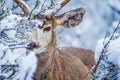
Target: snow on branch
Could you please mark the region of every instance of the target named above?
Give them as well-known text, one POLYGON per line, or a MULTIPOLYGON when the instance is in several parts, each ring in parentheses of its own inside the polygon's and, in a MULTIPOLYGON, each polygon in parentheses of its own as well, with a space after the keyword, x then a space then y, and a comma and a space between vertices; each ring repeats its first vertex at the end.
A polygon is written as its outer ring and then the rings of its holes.
MULTIPOLYGON (((26 14, 22 16, 15 13, 11 13, 11 15, 7 15, 7 9, 5 9, 6 5, 6 1, 5 0, 1 0, 4 2, 0 2, 0 20, 1 18, 0 25, 0 60, 0 80, 8 79, 13 80, 32 80, 33 74, 37 66, 36 63, 37 63, 36 54, 28 49, 32 49, 30 45, 30 42, 26 41, 26 36, 27 38, 28 34, 32 34, 33 32, 33 28, 36 29, 38 29, 38 26, 42 26, 43 23, 38 20, 36 20, 31 17, 29 18, 33 20, 28 20, 28 18, 31 14, 36 15, 37 13, 36 14, 34 13, 35 9, 40 10, 36 8, 39 8, 41 4, 40 0, 37 0, 32 10, 29 10, 29 8, 26 3, 21 0, 14 0, 14 1, 22 10, 22 11, 26 14), (30 59, 31 60, 32 58, 32 63, 31 63, 30 59), (34 66, 31 66, 32 65, 34 66)), ((43 7, 41 7, 43 11, 42 12, 42 14, 46 13, 44 11, 48 11, 48 13, 51 12, 50 14, 55 10, 56 4, 59 4, 53 0, 51 0, 51 4, 46 8, 45 4, 43 2, 43 7)), ((12 11, 13 9, 9 10, 12 11)), ((63 2, 59 3, 60 4, 63 2)), ((63 6, 65 5, 64 3, 63 6)), ((58 6, 57 9, 59 8, 58 6)), ((41 16, 41 13, 40 14, 41 16)))
POLYGON ((118 64, 117 60, 120 54, 119 52, 120 46, 115 46, 119 44, 120 40, 120 21, 117 26, 113 32, 110 36, 108 34, 107 37, 106 36, 104 40, 99 41, 97 48, 98 48, 95 54, 95 56, 97 63, 94 69, 94 74, 91 79, 92 80, 97 80, 95 79, 101 80, 105 79, 110 80, 116 80, 116 79, 118 80, 118 76, 116 76, 120 74, 119 72, 120 70, 120 64, 118 64))
POLYGON ((101 52, 101 54, 98 61, 96 67, 95 67, 95 73, 98 66, 99 65, 101 60, 104 59, 104 55, 106 53, 106 50, 108 47, 112 39, 113 41, 116 31, 118 30, 120 24, 120 21, 108 41, 105 43, 105 39, 103 43, 104 44, 104 46, 101 52), (104 43, 105 43, 105 44, 104 43))
POLYGON ((8 15, 12 14, 11 13, 11 10, 8 8, 6 8, 5 0, 0 0, 0 20, 7 16, 8 15))

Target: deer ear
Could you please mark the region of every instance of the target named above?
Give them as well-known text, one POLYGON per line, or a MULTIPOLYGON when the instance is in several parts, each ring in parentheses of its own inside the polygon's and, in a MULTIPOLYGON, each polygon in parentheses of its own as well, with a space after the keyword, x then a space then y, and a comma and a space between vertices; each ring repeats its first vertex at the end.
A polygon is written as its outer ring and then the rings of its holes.
POLYGON ((59 25, 60 25, 67 28, 74 27, 78 25, 82 20, 85 13, 86 12, 84 8, 77 8, 79 9, 72 10, 65 13, 61 15, 56 17, 59 23, 59 25))

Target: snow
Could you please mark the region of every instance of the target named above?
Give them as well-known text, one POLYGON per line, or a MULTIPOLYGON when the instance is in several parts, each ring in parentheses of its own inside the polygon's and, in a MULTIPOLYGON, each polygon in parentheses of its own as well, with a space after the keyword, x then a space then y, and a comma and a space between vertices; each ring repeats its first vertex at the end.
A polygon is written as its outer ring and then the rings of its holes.
POLYGON ((0 32, 4 29, 8 29, 14 27, 12 26, 19 22, 22 18, 18 16, 14 15, 11 15, 4 18, 4 19, 0 21, 0 32))
MULTIPOLYGON (((118 0, 98 0, 100 1, 92 0, 93 1, 85 0, 71 0, 68 4, 57 13, 57 15, 61 14, 70 10, 72 10, 81 7, 85 6, 86 10, 86 13, 83 19, 83 20, 80 25, 79 25, 74 28, 72 28, 68 30, 64 28, 61 29, 61 28, 57 31, 59 38, 58 36, 58 41, 59 47, 67 47, 71 46, 76 47, 80 47, 95 50, 95 46, 96 46, 98 40, 104 37, 107 31, 111 29, 112 24, 114 21, 118 21, 120 19, 120 15, 115 12, 110 6, 110 5, 114 7, 119 10, 120 10, 119 8, 120 4, 119 6, 120 1, 118 0), (67 35, 68 36, 70 37, 70 40, 65 40, 67 35), (77 43, 79 44, 76 44, 77 43)), ((28 6, 30 10, 30 12, 33 8, 36 1, 37 0, 24 0, 28 6)), ((44 2, 44 0, 40 0, 40 5, 32 12, 35 14, 36 14, 40 11, 41 7, 44 2)), ((55 10, 59 8, 60 6, 59 4, 64 0, 53 0, 56 2, 57 6, 56 5, 55 10)), ((51 4, 49 4, 51 0, 46 0, 45 4, 44 5, 45 10, 46 8, 46 7, 50 5, 51 4)), ((48 11, 44 12, 47 16, 48 15, 54 11, 54 8, 48 11)), ((21 13, 22 11, 18 8, 16 8, 13 12, 21 13)), ((10 1, 10 0, 6 0, 9 2, 7 6, 10 6, 11 8, 10 1)))
MULTIPOLYGON (((34 52, 32 52, 30 53, 26 56, 26 55, 19 60, 17 60, 21 62, 19 63, 23 64, 20 66, 19 73, 17 76, 19 76, 19 78, 20 80, 24 80, 25 77, 27 78, 25 80, 32 80, 32 78, 37 66, 37 59, 34 52), (21 61, 21 60, 22 60, 23 61, 21 61)), ((21 52, 21 49, 20 50, 21 52)), ((23 50, 22 49, 22 51, 23 51, 23 50)))
POLYGON ((76 28, 69 29, 69 31, 65 30, 66 29, 62 30, 61 34, 59 34, 61 37, 62 38, 58 40, 62 43, 58 46, 69 46, 79 47, 92 49, 94 50, 97 40, 105 35, 105 33, 104 33, 106 30, 107 28, 108 30, 107 25, 102 16, 105 14, 103 13, 106 13, 103 8, 100 8, 98 10, 98 6, 100 7, 100 4, 106 8, 105 10, 109 10, 106 12, 110 13, 108 6, 106 6, 107 3, 103 1, 104 2, 99 2, 99 4, 97 5, 95 1, 96 0, 90 1, 92 2, 87 1, 81 0, 77 1, 79 0, 75 0, 71 1, 67 6, 69 7, 64 7, 61 11, 61 13, 74 9, 81 6, 85 6, 86 8, 86 13, 83 19, 83 20, 80 25, 75 27, 76 28), (65 41, 66 36, 64 35, 69 35, 71 39, 68 42, 67 40, 65 41), (75 42, 77 38, 77 43, 79 44, 74 44, 74 40, 75 42), (64 42, 64 45, 63 44, 62 42, 64 42), (79 5, 76 4, 79 3, 79 5), (89 2, 89 6, 88 3, 88 2, 89 2), (75 7, 74 5, 75 3, 75 7), (80 36, 77 36, 78 35, 80 36), (71 44, 68 44, 69 43, 71 44))
MULTIPOLYGON (((118 71, 120 69, 120 44, 119 46, 120 42, 120 36, 118 39, 114 40, 111 41, 108 48, 107 49, 107 53, 104 54, 107 55, 107 60, 104 60, 115 65, 116 66, 118 66, 119 67, 118 71)), ((98 41, 96 48, 95 54, 95 58, 96 62, 98 61, 101 54, 100 54, 103 48, 103 45, 104 39, 102 39, 98 41)), ((117 80, 120 80, 119 74, 120 75, 118 72, 117 76, 117 80)), ((107 63, 105 62, 101 62, 105 65, 107 65, 107 63)), ((109 72, 107 72, 105 73, 104 69, 102 73, 104 73, 104 75, 107 73, 109 72)), ((107 41, 107 40, 106 39, 106 41, 107 41)), ((101 76, 102 78, 102 75, 101 76)))
POLYGON ((109 5, 113 6, 119 10, 120 8, 119 1, 118 0, 112 1, 114 0, 110 0, 109 3, 109 5), (116 5, 117 5, 117 6, 116 7, 116 5))
MULTIPOLYGON (((94 0, 91 1, 87 0, 71 0, 69 4, 68 4, 63 8, 60 11, 60 12, 56 14, 58 15, 73 9, 85 6, 87 11, 81 24, 77 26, 74 28, 67 29, 60 27, 62 28, 57 29, 58 41, 58 47, 79 47, 86 48, 94 50, 96 45, 95 57, 96 62, 98 61, 100 54, 100 53, 103 48, 103 43, 104 39, 99 40, 101 38, 103 38, 108 30, 113 29, 114 25, 116 25, 116 20, 117 22, 120 18, 120 15, 110 8, 109 5, 113 6, 114 7, 119 10, 120 10, 120 4, 119 6, 120 1, 118 0, 98 0, 100 1, 94 0), (97 47, 96 44, 97 43, 97 47)), ((21 38, 22 35, 24 37, 21 33, 16 35, 19 37, 15 38, 16 34, 15 25, 17 25, 17 27, 22 19, 23 25, 27 18, 24 18, 24 19, 19 16, 13 15, 14 14, 11 15, 6 17, 0 21, 0 68, 1 70, 1 65, 6 64, 11 64, 18 65, 19 63, 19 72, 15 74, 18 75, 12 80, 16 80, 19 78, 22 80, 26 78, 26 80, 32 80, 33 74, 36 68, 37 60, 35 54, 38 54, 36 53, 31 51, 29 51, 25 48, 27 45, 28 44, 25 39, 21 38), (6 29, 10 29, 3 32, 9 37, 5 38, 1 37, 1 32, 6 29), (22 44, 20 45, 15 45, 14 47, 14 44, 22 44)), ((108 62, 110 62, 116 65, 120 68, 120 38, 118 38, 110 43, 110 45, 106 54, 108 55, 108 62)), ((28 4, 29 10, 29 11, 33 9, 35 2, 35 0, 30 0, 32 1, 26 0, 27 1, 27 5, 25 2, 26 7, 28 4)), ((57 9, 51 9, 47 11, 46 10, 43 14, 47 15, 51 14, 54 10, 57 10, 60 6, 61 5, 57 5, 55 8, 57 9)), ((6 0, 7 2, 7 7, 13 8, 12 7, 13 1, 11 0, 6 0)), ((36 24, 35 26, 41 25, 43 22, 36 20, 31 21, 36 24)), ((0 76, 2 75, 9 76, 11 73, 11 71, 7 73, 2 73, 0 69, 0 76)), ((21 13, 22 11, 18 8, 16 8, 13 12, 13 13, 18 12, 16 13, 21 13)), ((42 4, 32 13, 37 13, 40 11, 41 7, 40 7, 42 4)), ((47 0, 47 1, 44 6, 44 7, 49 6, 50 0, 47 0)), ((120 77, 120 74, 118 74, 118 80, 120 80, 119 75, 120 77)), ((60 4, 62 2, 61 1, 57 0, 60 1, 56 4, 60 4)), ((28 31, 32 30, 31 29, 31 27, 30 27, 28 31)), ((108 72, 106 72, 104 71, 103 75, 108 72)), ((39 50, 41 51, 37 53, 40 53, 43 50, 39 50)), ((30 32, 26 34, 31 34, 31 32, 30 32)), ((20 29, 23 30, 20 32, 24 31, 24 29, 20 29)), ((42 2, 43 4, 43 0, 41 0, 42 2)), ((28 23, 27 26, 28 27, 29 27, 28 23)), ((19 29, 18 26, 17 29, 19 29)), ((31 26, 33 25, 32 23, 31 26)))
POLYGON ((26 35, 25 37, 26 34, 30 34, 32 29, 34 29, 38 28, 38 25, 42 25, 43 22, 38 20, 31 20, 31 25, 28 20, 27 22, 25 17, 23 17, 23 18, 19 16, 15 15, 10 15, 4 18, 4 19, 0 21, 0 48, 1 46, 0 51, 0 76, 3 76, 3 78, 8 79, 6 78, 10 79, 9 77, 15 69, 17 70, 13 76, 10 78, 13 80, 32 80, 34 72, 35 72, 37 65, 37 60, 36 53, 34 51, 30 51, 27 49, 26 48, 29 42, 25 39, 26 35), (5 71, 6 69, 3 71, 1 70, 3 69, 8 66, 11 68, 8 72, 5 71), (22 23, 22 26, 25 26, 25 28, 23 28, 20 26, 22 23), (26 33, 24 34, 21 33, 26 33), (12 68, 13 67, 15 68, 12 68))
POLYGON ((120 61, 120 44, 119 46, 120 42, 120 38, 119 38, 116 40, 112 41, 109 47, 109 54, 111 55, 108 56, 108 60, 114 64, 119 66, 120 69, 120 63, 119 65, 120 61))
POLYGON ((100 39, 97 43, 95 53, 95 59, 97 63, 99 59, 99 58, 101 54, 99 53, 102 51, 103 47, 103 43, 104 39, 100 39))

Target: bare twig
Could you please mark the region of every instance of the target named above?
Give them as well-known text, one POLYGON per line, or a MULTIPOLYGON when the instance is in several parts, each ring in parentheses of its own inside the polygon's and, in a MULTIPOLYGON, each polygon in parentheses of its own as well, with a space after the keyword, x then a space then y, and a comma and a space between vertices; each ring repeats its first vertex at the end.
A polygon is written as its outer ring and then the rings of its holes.
POLYGON ((56 5, 54 0, 51 0, 51 3, 49 7, 47 8, 50 9, 51 9, 55 7, 55 5, 56 5))
POLYGON ((48 10, 49 8, 53 7, 54 3, 55 4, 53 0, 51 0, 51 3, 49 7, 48 6, 48 10))
POLYGON ((39 6, 40 2, 40 0, 37 0, 34 7, 31 11, 28 19, 30 19, 34 10, 39 6))
POLYGON ((118 13, 120 16, 120 10, 116 9, 114 6, 110 5, 109 5, 111 9, 118 13))
POLYGON ((18 8, 18 4, 17 6, 16 3, 13 3, 12 10, 11 8, 12 11, 18 8))
POLYGON ((63 8, 70 0, 64 0, 61 4, 61 6, 56 12, 52 13, 52 17, 53 16, 63 8))
POLYGON ((40 12, 38 12, 38 15, 41 14, 42 10, 43 12, 44 5, 46 1, 47 0, 44 0, 43 4, 42 4, 40 12))
MULTIPOLYGON (((59 5, 61 5, 59 9, 58 9, 54 12, 50 15, 53 16, 58 12, 60 11, 58 10, 60 10, 71 0, 65 0, 59 5)), ((44 0, 44 3, 42 4, 41 11, 36 15, 40 15, 41 13, 42 12, 46 10, 43 10, 44 6, 46 0, 44 0)), ((51 0, 51 4, 48 8, 48 9, 52 8, 55 4, 53 0, 51 0)))
POLYGON ((34 16, 38 18, 46 17, 40 13, 42 13, 46 11, 47 10, 54 8, 55 6, 56 5, 54 0, 51 0, 51 2, 49 6, 48 5, 47 9, 44 9, 44 5, 46 1, 47 0, 44 0, 43 5, 42 3, 41 8, 40 11, 34 16))

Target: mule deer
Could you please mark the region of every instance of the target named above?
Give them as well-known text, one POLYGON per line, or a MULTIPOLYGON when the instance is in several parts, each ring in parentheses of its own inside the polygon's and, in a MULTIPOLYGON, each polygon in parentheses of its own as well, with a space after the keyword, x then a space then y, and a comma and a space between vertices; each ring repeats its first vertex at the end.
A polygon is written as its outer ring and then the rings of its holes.
MULTIPOLYGON (((42 48, 44 48, 47 50, 36 57, 38 57, 38 65, 36 70, 34 79, 37 80, 82 80, 88 72, 91 67, 95 64, 94 57, 94 55, 92 51, 84 49, 78 48, 56 48, 56 38, 55 29, 60 26, 66 27, 67 28, 74 27, 80 23, 85 12, 84 8, 78 8, 80 9, 73 10, 65 13, 59 16, 53 17, 46 17, 46 20, 41 28, 43 34, 41 35, 42 39, 44 34, 46 36, 43 41, 39 38, 40 36, 36 37, 35 36, 31 38, 30 36, 29 40, 32 42, 33 40, 34 45, 39 46, 40 46, 40 50, 42 48), (41 40, 38 40, 39 39, 41 40), (47 42, 44 42, 45 41, 47 42)), ((88 75, 86 79, 88 80, 90 77, 90 75, 88 75)))
MULTIPOLYGON (((61 15, 57 16, 55 16, 56 13, 51 14, 50 16, 46 16, 41 18, 43 15, 34 15, 34 18, 38 18, 38 19, 40 22, 42 19, 43 23, 43 24, 38 26, 34 26, 37 27, 33 29, 31 34, 26 34, 27 37, 25 39, 30 43, 27 47, 27 49, 31 51, 31 50, 37 53, 41 53, 39 54, 37 54, 37 58, 38 62, 37 64, 37 68, 35 72, 34 79, 37 80, 82 80, 88 72, 91 67, 95 64, 94 57, 94 53, 90 50, 88 50, 80 48, 57 48, 56 45, 56 37, 55 30, 60 26, 62 26, 66 28, 74 27, 78 25, 82 20, 85 13, 86 12, 84 8, 77 8, 79 9, 72 10, 65 13, 61 15), (42 53, 41 50, 41 49, 45 49, 42 53), (40 18, 39 19, 38 17, 40 16, 40 18)), ((29 13, 27 7, 20 1, 22 0, 14 0, 22 9, 24 12, 26 17, 29 13)), ((58 11, 70 0, 65 0, 61 5, 61 7, 56 11, 58 11)), ((88 75, 86 79, 88 80, 90 77, 90 75, 88 75)), ((32 20, 31 20, 27 22, 29 23, 28 24, 32 23, 32 20)))

